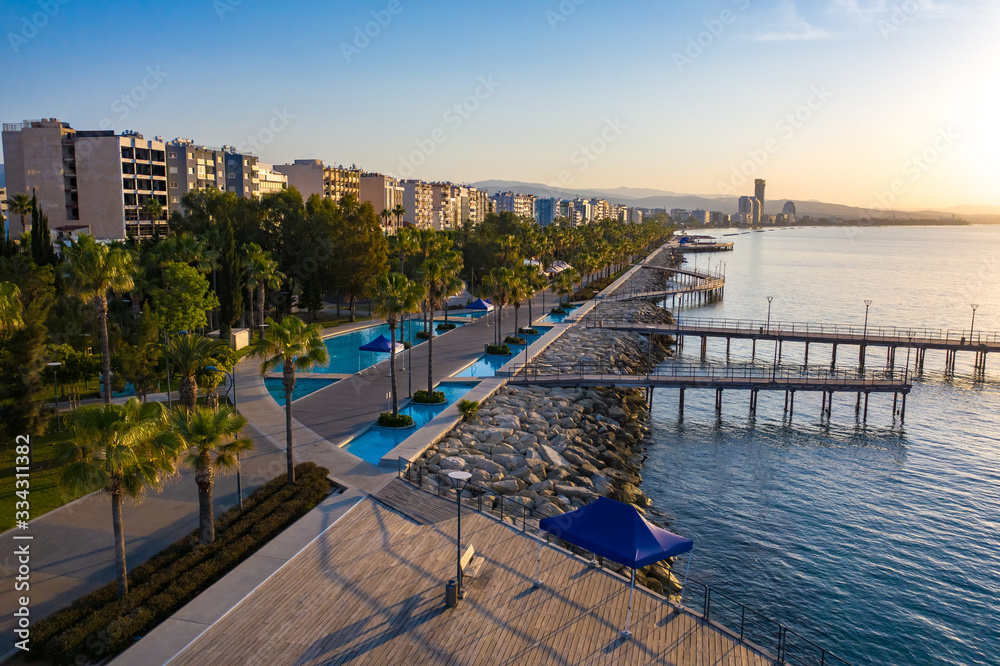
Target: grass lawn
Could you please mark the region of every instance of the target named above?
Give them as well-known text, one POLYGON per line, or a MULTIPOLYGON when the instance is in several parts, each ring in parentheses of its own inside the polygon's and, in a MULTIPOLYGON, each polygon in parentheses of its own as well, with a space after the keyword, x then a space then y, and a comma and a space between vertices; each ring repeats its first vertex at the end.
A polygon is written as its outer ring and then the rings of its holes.
MULTIPOLYGON (((57 485, 58 469, 55 463, 57 443, 67 439, 67 432, 56 433, 55 421, 51 420, 48 434, 32 438, 36 468, 30 472, 30 515, 33 519, 78 498, 79 495, 65 494, 59 490, 57 485)), ((10 447, 4 453, 0 466, 0 509, 0 531, 5 531, 15 526, 14 503, 20 499, 15 494, 14 448, 10 447)))

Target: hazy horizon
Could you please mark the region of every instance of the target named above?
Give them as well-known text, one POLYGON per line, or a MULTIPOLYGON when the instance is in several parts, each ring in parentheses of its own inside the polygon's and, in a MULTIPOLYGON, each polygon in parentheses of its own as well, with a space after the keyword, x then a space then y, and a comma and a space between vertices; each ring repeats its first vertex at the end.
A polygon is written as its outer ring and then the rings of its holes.
POLYGON ((452 181, 514 180, 575 189, 645 188, 702 196, 752 194, 754 177, 782 196, 873 209, 915 210, 998 205, 996 156, 1000 133, 993 117, 1000 102, 1000 45, 993 35, 1000 26, 1000 7, 986 0, 833 0, 822 2, 728 0, 674 5, 633 1, 610 6, 578 0, 479 6, 388 0, 344 6, 312 2, 289 7, 261 6, 245 0, 185 0, 167 5, 125 4, 111 10, 90 0, 53 0, 51 4, 15 0, 0 8, 8 65, 0 74, 5 96, 3 123, 54 116, 78 129, 137 130, 146 136, 185 137, 209 146, 239 145, 275 164, 310 157, 399 176, 452 181))

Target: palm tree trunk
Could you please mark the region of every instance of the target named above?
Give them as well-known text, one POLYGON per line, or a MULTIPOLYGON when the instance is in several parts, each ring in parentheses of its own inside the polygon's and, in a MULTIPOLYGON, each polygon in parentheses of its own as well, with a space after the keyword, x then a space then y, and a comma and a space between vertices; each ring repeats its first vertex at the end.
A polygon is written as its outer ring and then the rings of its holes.
MULTIPOLYGON (((395 342, 396 338, 396 324, 394 320, 390 325, 391 347, 390 367, 391 381, 391 394, 393 414, 393 418, 398 418, 399 414, 398 405, 397 389, 396 370, 395 360, 396 354, 395 342)), ((409 371, 412 372, 412 367, 409 371)))
POLYGON ((107 324, 107 299, 105 295, 100 295, 95 298, 95 307, 97 310, 98 322, 100 330, 102 354, 102 369, 104 380, 104 401, 106 405, 111 405, 111 376, 110 351, 107 324))
POLYGON ((128 592, 128 586, 125 555, 125 549, 122 514, 122 498, 120 493, 112 493, 111 498, 113 525, 115 545, 115 566, 118 600, 124 600, 128 592))
POLYGON ((520 333, 519 324, 518 326, 519 318, 519 311, 520 303, 516 304, 515 305, 514 332, 514 337, 518 337, 520 333))
POLYGON ((258 288, 259 292, 258 299, 259 300, 258 307, 258 327, 259 325, 258 338, 262 341, 265 337, 265 319, 264 315, 265 299, 265 288, 262 283, 258 288))
POLYGON ((179 388, 179 395, 181 403, 186 410, 191 411, 195 408, 197 400, 197 385, 194 376, 182 376, 179 388))
POLYGON ((283 383, 285 391, 286 409, 286 456, 288 485, 295 485, 295 476, 293 452, 292 407, 292 396, 295 383, 295 375, 293 359, 285 357, 283 368, 283 383))
POLYGON ((199 522, 200 526, 199 543, 208 544, 214 542, 215 535, 212 499, 213 481, 213 474, 211 466, 211 461, 207 453, 203 453, 201 463, 205 469, 196 473, 196 481, 198 489, 199 505, 199 522))
MULTIPOLYGON (((434 332, 432 327, 428 341, 428 364, 427 375, 428 385, 427 383, 428 400, 431 400, 433 385, 433 342, 434 332)), ((410 370, 412 373, 412 368, 410 370)))

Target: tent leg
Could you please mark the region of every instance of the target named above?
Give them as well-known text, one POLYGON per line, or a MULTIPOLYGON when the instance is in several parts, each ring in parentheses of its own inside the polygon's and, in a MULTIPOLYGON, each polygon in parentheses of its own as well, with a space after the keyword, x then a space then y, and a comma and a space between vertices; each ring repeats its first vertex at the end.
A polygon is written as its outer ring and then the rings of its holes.
POLYGON ((542 587, 543 583, 540 578, 540 556, 542 544, 541 534, 541 530, 539 527, 538 540, 538 547, 536 561, 536 576, 533 582, 533 586, 536 588, 542 587))
POLYGON ((632 607, 635 581, 635 568, 632 569, 629 602, 627 616, 626 626, 625 630, 621 632, 621 638, 625 639, 629 639, 632 637, 632 633, 629 629, 630 625, 630 619, 632 607))
POLYGON ((684 594, 686 590, 686 583, 688 576, 690 565, 691 555, 689 555, 685 571, 684 579, 682 583, 682 591, 679 606, 683 608, 683 600, 684 594))

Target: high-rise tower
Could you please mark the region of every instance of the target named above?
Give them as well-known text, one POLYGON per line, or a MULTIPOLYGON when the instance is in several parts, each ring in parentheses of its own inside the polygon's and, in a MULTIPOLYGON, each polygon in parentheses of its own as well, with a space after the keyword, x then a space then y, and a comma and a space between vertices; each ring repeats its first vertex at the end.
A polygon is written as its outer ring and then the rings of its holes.
POLYGON ((765 179, 755 179, 755 192, 754 196, 759 202, 762 213, 764 208, 765 196, 765 179))

